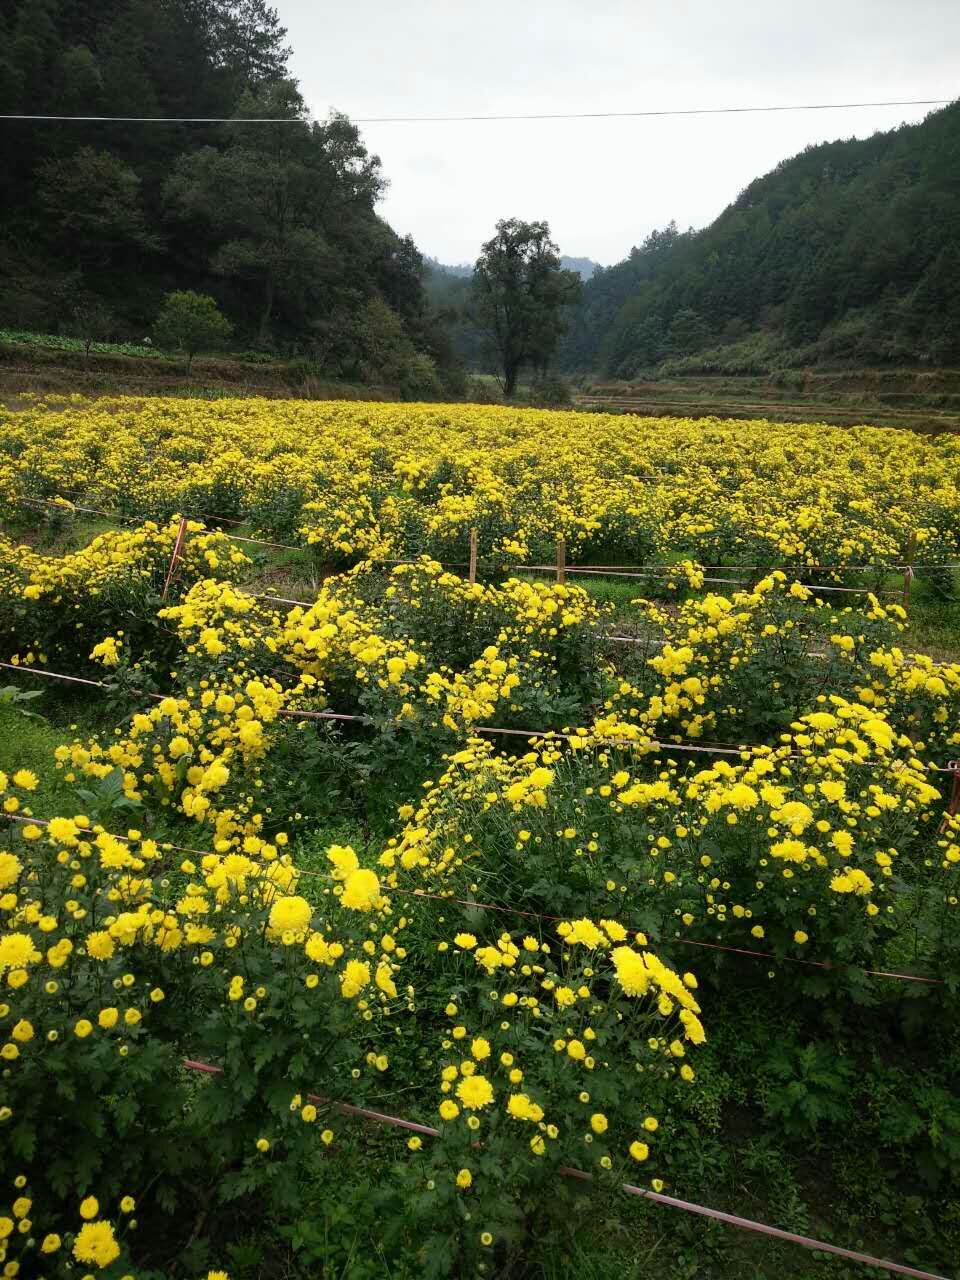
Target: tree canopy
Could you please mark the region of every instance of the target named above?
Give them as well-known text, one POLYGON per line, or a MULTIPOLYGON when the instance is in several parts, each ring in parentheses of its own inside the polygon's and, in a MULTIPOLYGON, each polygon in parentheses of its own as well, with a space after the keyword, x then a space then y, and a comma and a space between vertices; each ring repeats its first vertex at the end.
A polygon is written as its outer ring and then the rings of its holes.
POLYGON ((231 325, 220 313, 213 298, 190 291, 174 291, 166 297, 154 325, 154 330, 161 346, 185 353, 188 373, 197 352, 213 350, 223 345, 230 335, 231 325))
POLYGON ((566 325, 565 309, 580 298, 581 282, 576 271, 562 269, 558 249, 551 239, 548 222, 526 222, 515 218, 498 221, 495 235, 484 244, 473 273, 473 292, 477 320, 495 350, 503 376, 504 395, 512 396, 522 368, 531 366, 539 373, 545 372, 566 325))
POLYGON ((928 115, 924 122, 869 137, 811 146, 755 181, 706 230, 681 232, 674 223, 652 234, 621 263, 593 274, 559 355, 563 366, 629 377, 666 357, 675 359, 742 342, 749 333, 764 332, 800 360, 960 362, 960 322, 954 265, 960 255, 960 103, 928 115))
MULTIPOLYGON (((288 66, 287 33, 267 0, 0 0, 0 111, 10 113, 182 117, 269 117, 285 122, 274 125, 183 125, 19 122, 6 125, 0 196, 5 213, 0 232, 0 324, 54 331, 68 321, 55 300, 67 288, 101 303, 97 315, 112 314, 117 337, 145 334, 170 290, 211 295, 233 323, 238 343, 320 359, 331 376, 351 377, 375 363, 369 344, 382 354, 382 337, 373 336, 371 302, 389 309, 402 338, 388 364, 394 369, 398 350, 421 358, 456 379, 458 359, 423 290, 423 260, 410 239, 396 235, 375 208, 386 185, 378 157, 367 152, 357 129, 342 113, 312 123, 288 66)), ((413 380, 424 381, 421 360, 413 380)))

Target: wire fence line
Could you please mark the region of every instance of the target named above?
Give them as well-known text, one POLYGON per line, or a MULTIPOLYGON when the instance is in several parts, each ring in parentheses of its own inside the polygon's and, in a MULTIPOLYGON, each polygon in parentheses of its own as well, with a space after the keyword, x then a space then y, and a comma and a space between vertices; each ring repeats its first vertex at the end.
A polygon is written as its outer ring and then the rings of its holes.
MULTIPOLYGON (((477 123, 694 117, 925 106, 941 106, 949 104, 953 98, 923 99, 786 104, 684 108, 658 108, 618 110, 522 113, 516 114, 488 113, 472 114, 351 116, 355 124, 390 124, 477 123)), ((297 125, 305 127, 324 122, 322 118, 308 115, 285 117, 220 117, 200 116, 72 115, 9 113, 0 115, 0 121, 38 123, 133 124, 179 125, 190 124, 238 126, 245 125, 297 125)))
MULTIPOLYGON (((694 743, 688 740, 673 741, 666 739, 596 737, 595 745, 623 747, 636 749, 686 752, 743 757, 755 753, 773 753, 779 749, 768 744, 743 744, 739 745, 704 742, 694 743)), ((447 733, 461 732, 467 735, 497 735, 521 737, 528 741, 536 739, 557 739, 580 743, 594 736, 586 729, 574 731, 550 729, 501 727, 481 725, 464 725, 458 730, 446 730, 447 733)), ((113 688, 108 683, 18 663, 0 661, 0 668, 47 678, 94 687, 107 691, 113 688)), ((331 711, 300 708, 279 708, 278 714, 292 717, 350 722, 367 725, 374 723, 369 716, 331 711)), ((930 762, 921 762, 925 771, 955 774, 960 770, 960 761, 949 761, 945 766, 930 762)), ((131 687, 129 692, 143 695, 161 701, 165 695, 131 687)), ((859 762, 874 768, 878 762, 867 759, 859 762)), ((796 760, 802 757, 792 754, 780 758, 796 760)), ((439 729, 430 728, 432 732, 441 733, 439 729)))
MULTIPOLYGON (((950 571, 960 570, 960 563, 912 562, 879 562, 868 564, 853 564, 845 562, 809 564, 752 564, 698 565, 698 569, 759 572, 766 574, 774 571, 839 572, 897 572, 917 568, 950 571)), ((57 500, 18 496, 17 503, 29 506, 46 506, 67 515, 74 510, 129 524, 138 520, 156 522, 173 517, 143 514, 129 516, 77 504, 65 499, 57 500)), ((584 565, 570 563, 563 566, 566 572, 612 576, 651 577, 653 570, 670 570, 672 566, 667 561, 653 561, 648 564, 584 565)), ((314 548, 308 543, 289 543, 230 533, 206 526, 204 533, 219 533, 233 541, 299 552, 311 552, 314 548)), ((505 559, 487 557, 478 561, 479 566, 491 566, 517 571, 556 572, 555 564, 524 564, 505 559)), ((203 524, 209 521, 240 527, 247 521, 210 514, 174 513, 203 524)), ((469 562, 438 561, 430 552, 422 555, 445 568, 465 568, 469 562)), ((378 559, 370 563, 401 565, 417 565, 421 559, 378 559)), ((739 584, 740 579, 704 578, 705 581, 739 584)), ((812 590, 843 590, 820 585, 800 583, 812 590)), ((857 593, 866 593, 870 587, 846 588, 857 593)), ((668 572, 663 577, 676 576, 668 572)))
MULTIPOLYGON (((950 1280, 941 1275, 884 1259, 769 1225, 759 1221, 628 1183, 622 1183, 620 1189, 626 1194, 650 1200, 654 1203, 810 1249, 823 1252, 868 1266, 921 1280, 950 1280)), ((433 1138, 442 1137, 440 1129, 401 1117, 329 1098, 309 1092, 306 1096, 309 1102, 334 1109, 342 1114, 368 1120, 378 1124, 433 1138)), ((186 1069, 212 1075, 221 1075, 224 1068, 195 1059, 182 1059, 182 1066, 186 1069)), ((592 1175, 575 1167, 563 1165, 558 1170, 561 1176, 581 1181, 592 1181, 592 1175)))

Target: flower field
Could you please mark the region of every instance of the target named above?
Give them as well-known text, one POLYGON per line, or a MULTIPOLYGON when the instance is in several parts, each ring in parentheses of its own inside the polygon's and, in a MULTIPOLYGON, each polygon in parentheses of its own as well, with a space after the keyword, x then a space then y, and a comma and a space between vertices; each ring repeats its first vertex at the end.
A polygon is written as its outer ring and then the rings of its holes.
POLYGON ((551 556, 557 537, 565 537, 569 557, 585 563, 646 563, 685 555, 705 565, 887 565, 905 561, 912 536, 921 539, 925 563, 955 563, 960 555, 956 517, 960 504, 960 440, 954 435, 929 438, 887 429, 824 430, 822 426, 656 419, 470 406, 422 406, 324 402, 125 400, 77 401, 6 416, 0 490, 7 504, 64 498, 125 515, 169 516, 175 512, 247 520, 269 535, 309 543, 326 563, 429 554, 440 560, 465 560, 471 527, 477 529, 482 555, 507 564, 551 556))
MULTIPOLYGON (((960 662, 936 661, 911 641, 910 587, 949 600, 960 559, 960 441, 878 429, 630 418, 478 407, 238 401, 80 401, 0 413, 0 660, 12 690, 2 724, 0 883, 0 1252, 9 1275, 165 1276, 175 1256, 183 1274, 275 1275, 243 1241, 252 1218, 268 1224, 303 1274, 546 1276, 547 1257, 583 1258, 579 1224, 662 1233, 670 1195, 773 1223, 863 1255, 909 1262, 917 1276, 945 1275, 960 1250, 960 1107, 953 1064, 960 1042, 960 785, 960 662), (348 1228, 332 1208, 350 1193, 371 1203, 365 1229, 397 1265, 388 1272, 343 1251, 348 1228), (837 1200, 860 1200, 870 1231, 809 1196, 811 1152, 837 1200), (582 569, 622 565, 628 594, 611 602, 582 569), (774 1188, 761 1213, 741 1196, 751 1176, 774 1188), (41 691, 42 731, 22 714, 17 694, 41 691)), ((821 1252, 800 1259, 810 1279, 861 1273, 821 1252)), ((675 1274, 748 1275, 737 1253, 726 1268, 675 1274)))

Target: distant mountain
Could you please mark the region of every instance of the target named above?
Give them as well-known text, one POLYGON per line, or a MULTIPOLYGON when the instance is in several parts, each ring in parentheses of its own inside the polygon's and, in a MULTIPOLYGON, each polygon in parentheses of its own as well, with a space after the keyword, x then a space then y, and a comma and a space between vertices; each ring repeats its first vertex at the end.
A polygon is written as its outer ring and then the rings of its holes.
POLYGON ((561 255, 561 268, 577 271, 584 282, 590 280, 598 269, 599 265, 587 257, 572 257, 565 255, 561 255))
MULTIPOLYGON (((444 264, 433 258, 428 257, 424 260, 431 271, 456 278, 464 278, 472 276, 473 270, 473 264, 463 263, 452 265, 444 264)), ((587 257, 572 257, 562 254, 560 260, 562 268, 577 271, 584 281, 591 279, 599 265, 587 257)))
POLYGON ((681 231, 673 224, 650 235, 625 261, 595 273, 587 284, 559 354, 563 367, 629 378, 666 360, 683 361, 685 371, 762 372, 763 363, 855 363, 960 364, 960 103, 954 103, 920 122, 861 140, 841 140, 807 148, 754 182, 706 229, 681 231))
POLYGON ((473 270, 473 264, 465 263, 451 265, 442 263, 438 260, 426 255, 424 260, 429 272, 456 278, 466 278, 472 276, 473 270))

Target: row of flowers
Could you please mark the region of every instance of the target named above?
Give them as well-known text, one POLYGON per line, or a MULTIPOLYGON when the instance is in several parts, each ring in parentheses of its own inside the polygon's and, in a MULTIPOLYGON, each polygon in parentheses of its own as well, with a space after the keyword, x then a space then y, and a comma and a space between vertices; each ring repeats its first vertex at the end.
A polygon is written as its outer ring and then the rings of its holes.
POLYGON ((925 563, 957 560, 958 450, 957 439, 870 428, 826 431, 819 425, 672 419, 483 407, 263 401, 101 400, 93 404, 79 400, 0 414, 0 488, 13 511, 21 500, 48 502, 63 498, 126 514, 194 514, 245 520, 275 535, 297 536, 331 562, 430 553, 442 559, 465 559, 470 528, 478 529, 483 554, 505 563, 549 555, 557 537, 565 537, 570 555, 596 562, 661 560, 681 550, 704 563, 829 565, 897 563, 921 543, 925 563))

